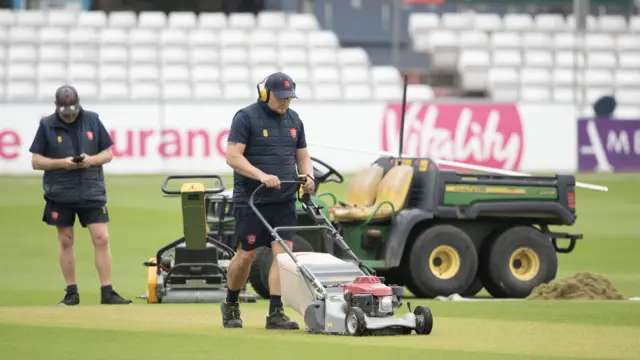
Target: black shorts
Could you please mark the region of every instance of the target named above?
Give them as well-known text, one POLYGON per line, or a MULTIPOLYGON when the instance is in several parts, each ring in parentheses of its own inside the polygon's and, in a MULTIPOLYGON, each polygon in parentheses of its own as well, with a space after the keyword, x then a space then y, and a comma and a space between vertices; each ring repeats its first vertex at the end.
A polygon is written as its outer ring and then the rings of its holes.
POLYGON ((86 227, 91 224, 98 223, 109 223, 109 216, 106 206, 75 206, 67 204, 63 204, 47 201, 45 205, 42 221, 45 222, 49 225, 61 227, 67 227, 74 226, 76 215, 76 213, 82 227, 86 227))
MULTIPOLYGON (((235 229, 235 234, 243 250, 248 251, 265 246, 271 248, 271 242, 275 240, 263 223, 250 206, 243 207, 236 207, 234 212, 236 224, 235 229)), ((296 215, 296 201, 282 203, 259 205, 256 206, 261 214, 269 224, 273 228, 284 226, 295 226, 297 222, 296 215)), ((278 233, 283 240, 292 240, 296 231, 279 231, 278 233)))

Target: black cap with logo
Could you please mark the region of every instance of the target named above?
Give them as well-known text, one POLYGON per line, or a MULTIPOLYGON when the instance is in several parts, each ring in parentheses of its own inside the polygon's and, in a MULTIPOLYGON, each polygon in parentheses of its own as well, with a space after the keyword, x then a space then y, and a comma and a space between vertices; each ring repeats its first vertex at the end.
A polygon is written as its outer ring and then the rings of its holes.
POLYGON ((290 76, 282 72, 278 72, 269 76, 268 80, 266 82, 265 86, 269 91, 273 92, 276 97, 281 99, 290 98, 297 98, 295 91, 296 86, 294 82, 290 76))
POLYGON ((80 111, 79 97, 77 92, 75 88, 69 85, 64 85, 57 89, 55 96, 55 104, 57 108, 57 112, 63 117, 70 117, 75 115, 80 111))

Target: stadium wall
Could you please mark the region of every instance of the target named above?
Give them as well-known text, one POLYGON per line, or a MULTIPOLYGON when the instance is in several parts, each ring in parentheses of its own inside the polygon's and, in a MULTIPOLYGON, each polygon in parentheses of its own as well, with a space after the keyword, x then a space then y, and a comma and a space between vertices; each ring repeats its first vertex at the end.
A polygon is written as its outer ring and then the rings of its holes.
MULTIPOLYGON (((406 112, 405 152, 412 157, 417 155, 519 171, 540 172, 610 171, 614 169, 640 170, 640 120, 594 122, 590 119, 578 119, 579 113, 573 105, 543 105, 539 104, 448 101, 447 102, 409 103, 406 112)), ((114 161, 105 167, 107 173, 128 174, 230 172, 224 156, 229 125, 236 111, 248 104, 241 102, 165 102, 159 103, 127 102, 123 103, 85 103, 84 108, 98 112, 114 140, 114 161)), ((303 118, 311 154, 330 164, 340 171, 348 172, 370 165, 377 157, 378 153, 387 151, 397 154, 402 103, 362 102, 310 102, 298 101, 292 106, 303 118), (333 145, 362 150, 361 152, 335 149, 333 145)), ((31 167, 29 148, 41 117, 54 111, 51 105, 39 103, 0 104, 3 120, 0 124, 0 174, 36 174, 31 167)))

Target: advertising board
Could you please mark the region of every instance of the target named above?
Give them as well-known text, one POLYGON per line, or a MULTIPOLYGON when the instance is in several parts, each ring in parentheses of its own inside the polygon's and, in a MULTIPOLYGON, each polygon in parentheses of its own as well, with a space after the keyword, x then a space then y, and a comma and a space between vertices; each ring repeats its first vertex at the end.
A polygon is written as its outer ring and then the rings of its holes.
POLYGON ((578 147, 577 151, 579 171, 593 172, 640 171, 640 119, 633 119, 629 120, 582 118, 578 120, 578 147))

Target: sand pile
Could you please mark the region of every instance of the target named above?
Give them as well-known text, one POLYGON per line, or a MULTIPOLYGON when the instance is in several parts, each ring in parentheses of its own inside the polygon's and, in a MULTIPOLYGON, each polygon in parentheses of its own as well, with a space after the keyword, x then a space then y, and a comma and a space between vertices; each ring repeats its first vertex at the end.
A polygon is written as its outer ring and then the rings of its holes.
POLYGON ((546 284, 542 284, 535 288, 527 299, 532 300, 624 300, 627 298, 616 290, 610 280, 600 275, 587 272, 579 272, 572 276, 567 278, 555 280, 546 284))

